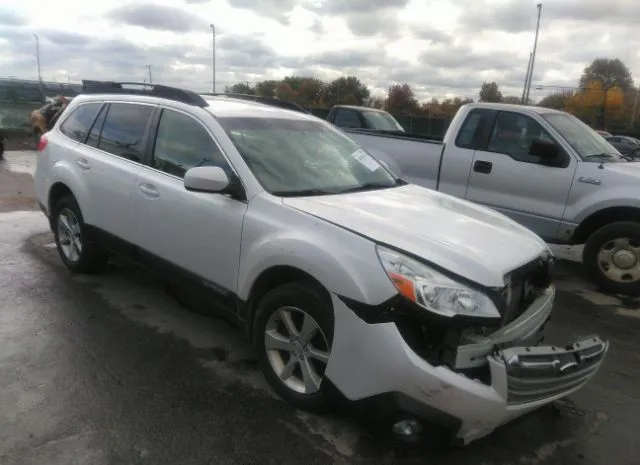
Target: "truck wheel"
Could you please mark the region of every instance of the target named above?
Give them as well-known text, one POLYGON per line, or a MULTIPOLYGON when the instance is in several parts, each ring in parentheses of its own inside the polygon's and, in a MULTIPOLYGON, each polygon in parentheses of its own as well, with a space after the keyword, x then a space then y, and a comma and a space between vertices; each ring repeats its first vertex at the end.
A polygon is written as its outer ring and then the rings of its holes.
POLYGON ((297 408, 310 411, 325 411, 331 404, 328 384, 324 378, 324 373, 330 357, 333 335, 334 323, 331 305, 312 284, 304 282, 296 282, 283 285, 272 290, 260 301, 256 316, 255 337, 259 361, 267 381, 279 396, 297 408))
POLYGON ((109 257, 107 253, 99 248, 92 242, 88 240, 86 227, 78 203, 73 196, 69 195, 60 199, 56 204, 52 212, 54 236, 59 254, 64 264, 72 271, 78 273, 94 273, 102 271, 106 268, 109 257))
POLYGON ((593 281, 600 285, 603 290, 614 293, 636 295, 640 293, 640 223, 634 222, 616 222, 602 227, 593 233, 588 239, 583 252, 583 261, 587 271, 593 281))

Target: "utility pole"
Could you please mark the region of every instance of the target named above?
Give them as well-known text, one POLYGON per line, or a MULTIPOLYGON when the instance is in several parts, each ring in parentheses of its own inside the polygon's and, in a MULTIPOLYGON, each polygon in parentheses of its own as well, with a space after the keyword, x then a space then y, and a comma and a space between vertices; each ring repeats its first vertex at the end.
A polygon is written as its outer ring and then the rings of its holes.
POLYGON ((216 80, 215 82, 216 76, 216 43, 215 39, 216 37, 215 28, 214 24, 210 24, 212 32, 212 87, 212 91, 215 95, 216 89, 216 80))
POLYGON ((36 48, 37 69, 38 73, 38 80, 42 85, 41 66, 40 57, 39 42, 39 38, 37 34, 33 33, 34 38, 35 36, 36 48))
POLYGON ((151 67, 153 66, 149 65, 145 65, 146 68, 148 68, 149 78, 149 83, 151 84, 153 83, 152 78, 152 74, 151 67))
POLYGON ((529 79, 529 75, 531 66, 532 58, 532 53, 530 53, 529 59, 526 72, 525 79, 521 101, 522 104, 526 104, 525 100, 526 92, 528 87, 529 79))
POLYGON ((630 122, 630 128, 632 128, 635 121, 636 110, 637 110, 640 93, 640 89, 637 89, 636 92, 633 108, 631 117, 630 122))
POLYGON ((537 45, 539 33, 540 19, 541 19, 542 3, 537 4, 538 13, 536 30, 532 55, 528 81, 526 94, 525 97, 525 102, 529 102, 529 97, 534 67, 537 48, 537 45))

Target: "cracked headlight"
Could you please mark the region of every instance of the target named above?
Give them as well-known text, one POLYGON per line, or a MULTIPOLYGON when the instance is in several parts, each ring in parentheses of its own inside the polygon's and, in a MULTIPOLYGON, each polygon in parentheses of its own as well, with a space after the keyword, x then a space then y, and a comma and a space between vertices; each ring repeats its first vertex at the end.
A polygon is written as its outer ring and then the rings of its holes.
POLYGON ((403 254, 381 246, 377 246, 377 252, 380 260, 387 274, 401 295, 428 311, 447 317, 452 317, 456 315, 489 318, 499 318, 501 314, 488 296, 452 279, 433 269, 403 254))

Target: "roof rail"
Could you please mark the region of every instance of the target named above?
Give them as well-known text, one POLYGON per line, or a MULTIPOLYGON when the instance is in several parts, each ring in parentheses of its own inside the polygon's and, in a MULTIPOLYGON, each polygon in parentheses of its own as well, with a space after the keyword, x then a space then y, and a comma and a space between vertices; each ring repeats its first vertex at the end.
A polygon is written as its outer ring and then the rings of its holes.
POLYGON ((229 93, 204 93, 200 95, 215 96, 220 96, 245 100, 253 101, 267 105, 295 111, 307 114, 311 114, 311 112, 296 103, 271 97, 260 96, 247 94, 229 93))
POLYGON ((196 106, 203 107, 208 106, 207 102, 197 93, 184 89, 155 84, 131 82, 97 81, 98 80, 82 80, 82 92, 88 94, 101 94, 105 93, 131 95, 145 95, 168 99, 196 106), (140 88, 126 88, 122 85, 137 86, 140 88))

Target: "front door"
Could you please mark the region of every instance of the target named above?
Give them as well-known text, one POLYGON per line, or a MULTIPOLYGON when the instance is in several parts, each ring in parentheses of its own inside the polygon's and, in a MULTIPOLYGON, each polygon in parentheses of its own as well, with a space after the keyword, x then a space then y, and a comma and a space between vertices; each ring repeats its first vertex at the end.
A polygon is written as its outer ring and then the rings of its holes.
POLYGON ((563 150, 562 155, 566 161, 563 167, 551 167, 540 164, 540 159, 529 154, 531 142, 535 137, 554 141, 552 136, 534 119, 524 114, 506 111, 499 111, 488 142, 485 147, 475 151, 470 173, 466 199, 491 207, 505 214, 533 231, 542 237, 549 240, 557 236, 564 213, 577 164, 576 160, 563 150))
POLYGON ((197 166, 221 166, 231 176, 233 171, 211 133, 198 121, 189 115, 173 109, 164 108, 160 115, 149 165, 141 170, 137 183, 136 201, 137 243, 148 254, 147 258, 158 259, 157 265, 167 265, 178 273, 177 279, 195 279, 198 283, 228 298, 236 293, 243 217, 248 204, 221 194, 190 192, 184 188, 183 179, 185 173, 189 168, 197 166))

